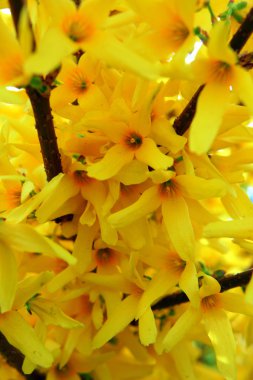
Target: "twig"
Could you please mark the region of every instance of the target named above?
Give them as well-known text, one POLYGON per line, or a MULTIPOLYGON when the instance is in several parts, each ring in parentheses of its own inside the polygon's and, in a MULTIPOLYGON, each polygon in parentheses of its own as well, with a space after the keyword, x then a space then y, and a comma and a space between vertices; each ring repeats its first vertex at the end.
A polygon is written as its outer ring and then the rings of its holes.
MULTIPOLYGON (((47 89, 46 93, 41 93, 29 85, 26 87, 26 91, 31 103, 35 120, 35 126, 37 130, 39 140, 45 169, 48 182, 62 171, 61 159, 57 143, 57 138, 55 132, 52 113, 49 100, 50 94, 50 87, 48 84, 48 77, 44 78, 40 77, 42 83, 47 89)), ((24 5, 24 0, 9 0, 10 8, 17 35, 18 37, 18 26, 20 14, 24 5)))
MULTIPOLYGON (((189 128, 191 124, 195 114, 197 105, 198 98, 205 85, 201 85, 195 93, 187 105, 179 116, 175 120, 173 126, 175 130, 178 135, 183 135, 189 128)), ((230 42, 230 46, 235 52, 239 53, 243 47, 246 43, 253 31, 253 8, 251 8, 249 12, 240 26, 232 38, 230 42)))
MULTIPOLYGON (((221 292, 227 291, 227 290, 238 287, 242 287, 248 284, 251 278, 253 272, 253 268, 237 274, 225 276, 217 280, 221 286, 221 292)), ((163 298, 152 306, 152 310, 160 310, 166 308, 175 306, 179 304, 188 302, 189 300, 186 294, 180 291, 175 293, 174 293, 163 298)))

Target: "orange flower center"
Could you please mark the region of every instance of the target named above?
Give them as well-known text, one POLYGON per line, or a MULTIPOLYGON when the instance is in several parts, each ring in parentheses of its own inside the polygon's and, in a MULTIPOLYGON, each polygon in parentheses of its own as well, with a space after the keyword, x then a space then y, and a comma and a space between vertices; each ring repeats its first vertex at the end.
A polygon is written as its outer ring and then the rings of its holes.
POLYGON ((175 16, 173 20, 169 25, 164 32, 164 34, 166 37, 167 41, 171 44, 173 48, 178 49, 184 42, 188 36, 189 35, 189 31, 188 29, 182 20, 176 16, 175 16))
POLYGON ((219 307, 219 295, 217 294, 213 294, 215 295, 211 295, 204 297, 201 301, 201 307, 203 312, 207 312, 211 310, 212 309, 219 307))
POLYGON ((76 12, 76 13, 66 17, 63 22, 62 27, 65 34, 73 41, 79 43, 81 43, 89 39, 92 35, 94 31, 94 28, 90 21, 86 18, 85 14, 84 14, 80 12, 76 12))
POLYGON ((141 135, 135 132, 131 132, 125 137, 124 141, 127 146, 132 150, 137 150, 142 145, 143 139, 141 135))
POLYGON ((77 171, 73 172, 73 178, 75 182, 78 186, 82 186, 91 182, 92 180, 91 178, 87 176, 87 173, 83 170, 75 170, 77 171))
POLYGON ((167 265, 173 272, 178 273, 182 273, 186 265, 186 262, 180 258, 180 256, 175 252, 171 252, 167 260, 167 265))
POLYGON ((78 97, 88 90, 88 88, 90 84, 89 80, 85 77, 82 71, 78 68, 77 68, 73 70, 69 76, 69 77, 66 78, 65 83, 76 95, 78 97))
POLYGON ((169 196, 175 195, 177 190, 175 181, 169 180, 159 185, 159 192, 161 197, 165 197, 165 198, 169 196))
POLYGON ((117 262, 117 256, 115 251, 109 248, 100 248, 102 249, 98 249, 95 254, 95 258, 98 266, 115 265, 117 262))
POLYGON ((208 80, 222 83, 226 83, 230 80, 231 72, 231 66, 225 62, 219 61, 214 61, 210 63, 210 64, 208 76, 208 80))
POLYGON ((4 56, 1 60, 0 65, 0 70, 2 74, 2 77, 5 82, 9 82, 12 81, 17 78, 21 77, 23 74, 23 59, 21 55, 17 53, 4 58, 4 56))
POLYGON ((19 187, 15 187, 17 188, 10 189, 8 190, 6 195, 7 207, 10 209, 17 207, 19 204, 20 206, 21 188, 19 187))

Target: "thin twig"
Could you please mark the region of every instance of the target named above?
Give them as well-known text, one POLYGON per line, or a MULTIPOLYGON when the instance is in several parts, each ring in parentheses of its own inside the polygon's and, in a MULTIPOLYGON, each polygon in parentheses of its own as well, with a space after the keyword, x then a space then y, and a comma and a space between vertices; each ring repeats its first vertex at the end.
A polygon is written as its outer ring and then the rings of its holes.
MULTIPOLYGON (((221 292, 223 292, 233 288, 246 286, 249 282, 251 278, 253 272, 253 268, 237 274, 231 275, 227 275, 217 280, 221 286, 221 292)), ((165 297, 160 300, 152 306, 152 310, 160 310, 166 308, 175 306, 179 304, 188 302, 190 300, 184 292, 179 291, 165 297)))
MULTIPOLYGON (((42 83, 47 89, 46 93, 41 93, 29 85, 26 87, 26 91, 31 103, 35 120, 35 127, 36 127, 40 144, 43 161, 48 181, 49 181, 57 175, 62 172, 61 158, 57 142, 51 109, 49 100, 50 94, 50 87, 48 84, 48 75, 45 79, 40 77, 42 83)), ((18 37, 18 27, 20 15, 25 2, 22 0, 9 0, 10 8, 17 35, 18 37)))

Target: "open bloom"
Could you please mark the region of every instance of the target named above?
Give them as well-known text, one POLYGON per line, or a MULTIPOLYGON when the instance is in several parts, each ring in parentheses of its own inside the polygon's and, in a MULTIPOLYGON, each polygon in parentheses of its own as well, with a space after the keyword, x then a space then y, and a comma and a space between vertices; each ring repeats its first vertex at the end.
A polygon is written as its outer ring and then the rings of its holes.
POLYGON ((212 29, 208 43, 208 59, 200 59, 196 61, 195 66, 197 76, 205 86, 198 99, 197 110, 190 129, 189 141, 190 149, 197 154, 202 154, 207 152, 210 148, 218 132, 224 114, 229 102, 232 89, 253 115, 253 82, 249 73, 238 65, 238 59, 236 54, 227 44, 229 33, 229 24, 226 22, 218 22, 212 29))
POLYGON ((218 368, 226 380, 232 380, 236 379, 235 355, 235 343, 231 325, 226 313, 223 309, 252 316, 253 312, 252 304, 248 304, 241 295, 232 293, 220 293, 220 284, 212 277, 204 275, 203 284, 200 290, 201 303, 199 309, 191 307, 186 310, 167 333, 164 338, 162 344, 162 350, 169 351, 179 342, 180 342, 195 324, 202 320, 203 325, 212 344, 216 355, 217 363, 218 368))
POLYGON ((77 65, 72 59, 64 59, 61 70, 57 77, 57 81, 63 82, 51 92, 50 103, 53 109, 54 110, 60 107, 62 107, 77 100, 79 105, 85 110, 99 109, 106 106, 107 102, 105 97, 99 87, 94 83, 97 75, 97 62, 88 57, 87 54, 82 55, 77 65))
POLYGON ((183 260, 193 259, 195 247, 195 239, 194 232, 187 204, 187 198, 200 199, 224 195, 226 188, 223 182, 218 179, 206 180, 197 176, 185 175, 179 175, 173 178, 175 172, 169 172, 172 176, 167 181, 151 187, 144 191, 138 200, 129 206, 110 215, 108 219, 109 223, 115 228, 119 228, 127 226, 141 218, 148 215, 156 210, 161 206, 163 220, 170 239, 175 249, 183 260))
POLYGON ((154 169, 168 169, 173 163, 172 157, 166 155, 157 147, 156 142, 148 136, 151 132, 151 122, 149 110, 143 109, 135 113, 128 111, 127 115, 129 122, 122 121, 106 120, 101 124, 101 129, 110 139, 114 144, 105 154, 101 160, 90 165, 87 170, 89 176, 101 180, 106 180, 116 175, 123 167, 131 162, 134 158, 154 169))
POLYGON ((114 0, 96 0, 82 1, 78 9, 72 0, 60 0, 55 3, 54 0, 43 0, 39 2, 38 7, 42 7, 49 20, 48 26, 45 32, 39 40, 37 44, 37 50, 29 60, 26 65, 27 69, 36 73, 45 75, 60 65, 63 58, 79 50, 90 52, 95 57, 105 60, 108 64, 128 68, 145 76, 154 78, 158 76, 158 69, 151 63, 137 54, 126 46, 114 36, 112 32, 107 30, 106 25, 110 12, 113 8, 114 0))

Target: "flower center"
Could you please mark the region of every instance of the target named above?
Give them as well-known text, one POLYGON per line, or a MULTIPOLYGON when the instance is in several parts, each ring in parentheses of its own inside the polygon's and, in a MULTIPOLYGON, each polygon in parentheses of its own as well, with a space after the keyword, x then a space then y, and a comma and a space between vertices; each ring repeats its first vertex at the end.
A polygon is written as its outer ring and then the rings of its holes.
POLYGON ((72 15, 65 18, 63 22, 63 29, 65 33, 72 41, 79 43, 83 42, 88 39, 90 38, 93 33, 93 26, 83 13, 79 12, 76 12, 76 13, 72 15))
POLYGON ((73 176, 74 180, 77 184, 77 185, 82 186, 91 182, 92 180, 91 178, 87 176, 87 173, 83 170, 77 170, 73 172, 73 176))
POLYGON ((115 251, 109 248, 100 248, 102 249, 98 249, 95 254, 95 258, 98 266, 115 265, 117 262, 117 256, 115 251))
POLYGON ((209 80, 223 83, 226 83, 229 79, 231 71, 231 66, 225 62, 219 61, 212 61, 209 70, 209 80))
POLYGON ((83 72, 81 72, 77 67, 66 80, 65 83, 65 84, 71 88, 71 90, 75 92, 77 97, 78 97, 88 90, 90 82, 84 77, 83 72))
POLYGON ((176 193, 176 183, 174 181, 170 180, 169 180, 165 182, 160 184, 159 189, 160 194, 162 197, 166 197, 177 194, 176 193))
POLYGON ((134 150, 138 149, 142 144, 143 140, 141 135, 135 132, 131 132, 124 140, 127 146, 134 150))
POLYGON ((178 273, 182 273, 186 265, 186 262, 180 258, 180 256, 175 252, 171 253, 170 254, 167 261, 168 267, 174 272, 178 273))
POLYGON ((211 295, 204 297, 201 301, 201 307, 203 312, 207 312, 214 308, 217 308, 219 304, 219 302, 218 295, 216 294, 212 295, 211 295))
POLYGON ((170 22, 170 24, 165 32, 167 40, 173 47, 173 48, 177 49, 181 46, 188 36, 189 35, 189 31, 185 24, 184 24, 182 20, 175 16, 175 18, 171 24, 170 22))

